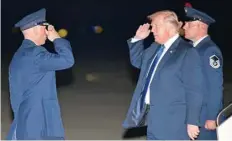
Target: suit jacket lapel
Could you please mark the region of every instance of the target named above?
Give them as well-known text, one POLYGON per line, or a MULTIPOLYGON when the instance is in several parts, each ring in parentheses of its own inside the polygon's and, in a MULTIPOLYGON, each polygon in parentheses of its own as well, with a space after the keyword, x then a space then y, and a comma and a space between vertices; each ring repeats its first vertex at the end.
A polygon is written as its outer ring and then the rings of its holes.
POLYGON ((150 47, 154 48, 149 52, 148 51, 149 54, 146 62, 148 63, 146 63, 147 71, 149 69, 153 59, 154 59, 155 56, 157 51, 158 51, 158 44, 154 44, 150 47))
POLYGON ((181 39, 181 37, 178 37, 171 46, 166 52, 158 65, 156 70, 156 74, 160 69, 162 69, 165 63, 169 60, 172 55, 174 55, 179 43, 181 39))

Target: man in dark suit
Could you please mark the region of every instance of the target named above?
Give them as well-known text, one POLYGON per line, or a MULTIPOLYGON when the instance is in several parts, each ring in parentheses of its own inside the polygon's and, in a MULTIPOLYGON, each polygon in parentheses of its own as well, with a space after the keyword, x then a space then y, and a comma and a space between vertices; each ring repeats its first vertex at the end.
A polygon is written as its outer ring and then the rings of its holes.
POLYGON ((195 9, 191 7, 185 7, 186 17, 187 17, 184 28, 185 30, 185 38, 186 38, 192 41, 194 48, 196 48, 200 55, 201 62, 203 63, 204 83, 204 96, 202 109, 200 121, 201 125, 200 134, 198 139, 203 140, 217 140, 216 133, 216 119, 218 114, 222 108, 223 92, 223 69, 222 71, 223 63, 223 57, 221 52, 217 45, 213 42, 208 34, 208 26, 216 21, 211 17, 205 13, 195 9))
POLYGON ((125 120, 123 124, 123 128, 129 128, 138 127, 146 125, 148 126, 147 133, 147 140, 188 140, 189 138, 194 139, 199 135, 199 120, 202 104, 203 95, 202 92, 203 76, 201 66, 201 61, 197 52, 189 43, 185 41, 179 36, 178 32, 182 24, 174 12, 170 11, 160 11, 148 16, 151 20, 151 24, 145 24, 140 26, 137 31, 135 36, 131 39, 128 40, 128 42, 130 53, 130 58, 132 65, 139 69, 140 69, 140 76, 125 120), (155 41, 149 48, 144 49, 143 40, 151 33, 154 35, 155 41), (152 29, 148 30, 151 25, 152 29))

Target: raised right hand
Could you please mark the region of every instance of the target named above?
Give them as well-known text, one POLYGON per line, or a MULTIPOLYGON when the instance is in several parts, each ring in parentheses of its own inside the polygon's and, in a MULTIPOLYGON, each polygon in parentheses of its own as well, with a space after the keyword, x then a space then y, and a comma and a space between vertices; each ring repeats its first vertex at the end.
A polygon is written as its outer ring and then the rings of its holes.
POLYGON ((60 38, 61 38, 58 33, 55 29, 54 26, 50 25, 48 25, 48 30, 46 30, 47 37, 52 43, 55 39, 60 38))
POLYGON ((140 25, 136 32, 136 34, 134 38, 142 40, 143 39, 147 38, 149 35, 151 31, 149 30, 150 24, 146 23, 147 24, 140 25))

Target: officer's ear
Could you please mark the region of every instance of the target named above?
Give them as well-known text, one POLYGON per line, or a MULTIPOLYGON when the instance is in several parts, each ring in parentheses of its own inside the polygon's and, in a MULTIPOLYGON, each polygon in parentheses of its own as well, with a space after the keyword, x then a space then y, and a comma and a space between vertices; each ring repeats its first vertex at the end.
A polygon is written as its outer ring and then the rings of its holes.
POLYGON ((200 26, 201 29, 206 30, 208 29, 208 25, 204 23, 201 23, 200 26))
POLYGON ((194 24, 198 26, 198 27, 202 27, 201 26, 203 22, 202 22, 198 20, 194 21, 194 24))
POLYGON ((41 34, 42 27, 40 26, 35 26, 31 28, 32 31, 35 36, 36 34, 36 36, 41 34))
POLYGON ((34 34, 38 34, 38 26, 34 26, 33 28, 32 26, 32 30, 34 34))

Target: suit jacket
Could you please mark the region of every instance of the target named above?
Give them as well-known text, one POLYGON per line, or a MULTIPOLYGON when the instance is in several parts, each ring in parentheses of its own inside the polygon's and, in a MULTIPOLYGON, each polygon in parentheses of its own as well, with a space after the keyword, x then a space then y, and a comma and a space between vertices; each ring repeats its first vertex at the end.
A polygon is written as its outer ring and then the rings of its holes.
MULTIPOLYGON (((148 127, 148 134, 152 136, 157 139, 173 139, 171 140, 180 139, 189 139, 187 135, 187 124, 200 125, 200 120, 199 120, 201 109, 203 97, 202 89, 203 79, 203 75, 201 65, 201 61, 198 52, 188 43, 179 37, 171 46, 163 57, 158 66, 154 75, 150 88, 150 108, 147 121, 148 127)), ((135 89, 129 109, 126 118, 123 123, 123 128, 132 128, 137 126, 133 119, 133 111, 136 107, 136 103, 140 96, 146 79, 146 74, 153 58, 152 58, 159 44, 153 43, 150 47, 144 50, 143 41, 139 41, 135 43, 131 43, 129 39, 128 42, 130 53, 130 60, 132 65, 140 70, 139 80, 135 89)))
POLYGON ((67 40, 59 38, 54 40, 54 44, 57 54, 49 53, 43 46, 38 46, 30 40, 25 39, 20 47, 14 55, 9 68, 9 76, 10 94, 11 106, 13 110, 14 114, 14 119, 9 132, 7 139, 27 140, 60 139, 64 138, 64 132, 57 95, 56 84, 55 71, 64 69, 69 68, 74 64, 74 60, 70 44, 67 40))
POLYGON ((206 120, 216 120, 218 114, 222 108, 223 104, 222 105, 223 97, 223 57, 221 52, 217 45, 213 42, 209 36, 205 38, 196 46, 197 51, 199 52, 202 64, 204 77, 204 97, 201 115, 201 125, 204 126, 206 120))

